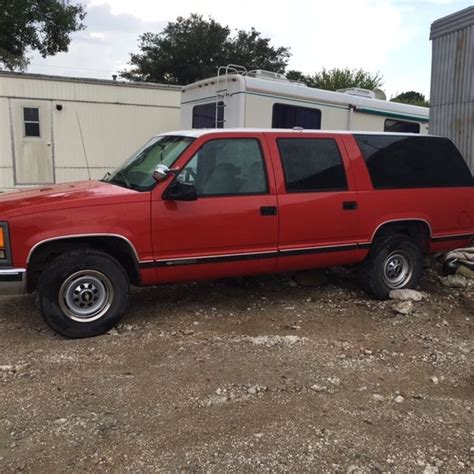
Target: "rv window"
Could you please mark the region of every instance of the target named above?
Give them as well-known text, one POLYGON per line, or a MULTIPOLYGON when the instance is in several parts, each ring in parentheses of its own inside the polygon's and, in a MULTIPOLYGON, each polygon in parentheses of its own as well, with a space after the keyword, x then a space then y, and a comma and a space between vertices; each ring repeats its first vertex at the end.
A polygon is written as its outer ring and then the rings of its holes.
POLYGON ((321 111, 317 109, 281 104, 277 103, 273 105, 272 124, 272 128, 276 128, 291 129, 295 127, 301 127, 305 129, 321 129, 321 111))
POLYGON ((345 171, 342 159, 336 143, 333 139, 293 138, 283 138, 277 140, 284 171, 286 184, 286 188, 288 192, 299 192, 344 190, 348 189, 345 171))
POLYGON ((384 131, 387 132, 410 133, 420 133, 420 124, 413 122, 399 121, 390 119, 386 119, 384 125, 384 131))
POLYGON ((27 108, 23 108, 25 137, 40 137, 39 108, 30 108, 32 107, 27 108))
POLYGON ((240 139, 222 139, 212 140, 205 143, 177 177, 179 181, 195 185, 198 196, 208 196, 254 194, 262 194, 267 193, 267 181, 264 163, 259 141, 255 139, 240 139))
POLYGON ((224 103, 220 101, 217 105, 217 125, 216 122, 216 102, 199 105, 194 106, 193 110, 192 125, 192 129, 211 128, 223 128, 224 122, 224 103))
POLYGON ((470 170, 457 149, 449 139, 437 137, 411 136, 401 136, 366 135, 355 135, 370 174, 373 186, 377 189, 442 187, 473 186, 474 182, 470 170))

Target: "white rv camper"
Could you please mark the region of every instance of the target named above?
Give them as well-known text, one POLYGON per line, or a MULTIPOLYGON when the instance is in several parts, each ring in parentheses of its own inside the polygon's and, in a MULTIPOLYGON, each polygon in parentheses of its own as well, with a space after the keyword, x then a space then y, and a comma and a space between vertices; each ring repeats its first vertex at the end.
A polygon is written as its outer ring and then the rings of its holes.
POLYGON ((239 128, 246 127, 269 128, 288 128, 301 127, 305 129, 326 129, 401 132, 428 134, 429 109, 421 107, 391 102, 376 97, 379 93, 357 88, 334 92, 308 87, 301 83, 290 81, 283 75, 260 70, 246 72, 243 68, 228 66, 220 69, 216 77, 202 80, 184 87, 181 102, 181 128, 239 128))

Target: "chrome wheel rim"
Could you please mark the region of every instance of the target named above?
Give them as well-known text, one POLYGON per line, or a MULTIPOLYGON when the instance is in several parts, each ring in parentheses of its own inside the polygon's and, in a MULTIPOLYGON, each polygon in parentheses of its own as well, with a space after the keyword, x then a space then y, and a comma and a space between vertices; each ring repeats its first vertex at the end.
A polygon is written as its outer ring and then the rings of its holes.
POLYGON ((413 272, 413 268, 410 257, 406 251, 397 250, 388 255, 383 264, 383 276, 384 282, 389 288, 394 289, 402 288, 411 279, 413 272))
POLYGON ((66 316, 74 321, 83 323, 90 322, 100 319, 109 309, 112 303, 114 295, 112 283, 107 276, 100 272, 92 270, 84 270, 75 273, 68 277, 61 287, 59 294, 59 302, 61 309, 66 316))

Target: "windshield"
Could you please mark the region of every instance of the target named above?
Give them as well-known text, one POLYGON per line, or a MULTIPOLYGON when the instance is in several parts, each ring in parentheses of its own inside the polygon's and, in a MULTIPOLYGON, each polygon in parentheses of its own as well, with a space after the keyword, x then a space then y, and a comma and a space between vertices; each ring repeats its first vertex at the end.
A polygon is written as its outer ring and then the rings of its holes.
POLYGON ((149 191, 155 186, 156 182, 153 176, 153 172, 158 164, 163 164, 171 168, 174 163, 184 151, 195 139, 191 137, 179 136, 160 136, 152 139, 121 166, 113 172, 109 174, 102 180, 139 191, 149 191))

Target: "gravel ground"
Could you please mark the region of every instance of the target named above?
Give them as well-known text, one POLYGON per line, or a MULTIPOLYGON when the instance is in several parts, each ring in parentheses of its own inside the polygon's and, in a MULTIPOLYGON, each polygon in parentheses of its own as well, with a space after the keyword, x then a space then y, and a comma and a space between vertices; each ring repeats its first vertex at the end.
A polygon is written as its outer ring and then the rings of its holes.
POLYGON ((425 299, 414 303, 411 315, 397 314, 392 307, 400 302, 371 300, 358 289, 353 272, 341 268, 299 277, 297 283, 285 276, 134 290, 124 323, 106 335, 89 340, 66 340, 52 333, 38 317, 34 297, 0 298, 0 471, 52 472, 73 471, 183 471, 210 472, 239 471, 398 472, 474 472, 473 345, 474 287, 449 288, 442 285, 431 270, 421 283, 425 299))

